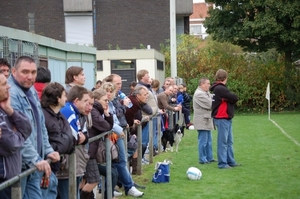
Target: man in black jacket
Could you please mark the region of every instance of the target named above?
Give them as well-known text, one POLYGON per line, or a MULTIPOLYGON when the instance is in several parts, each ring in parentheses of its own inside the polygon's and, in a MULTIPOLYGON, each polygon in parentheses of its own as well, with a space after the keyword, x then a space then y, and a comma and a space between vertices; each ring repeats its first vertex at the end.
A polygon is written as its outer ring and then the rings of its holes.
POLYGON ((214 119, 214 123, 217 128, 218 132, 217 148, 218 160, 218 167, 221 169, 228 169, 233 167, 240 166, 240 164, 237 164, 234 158, 233 147, 232 121, 232 119, 234 116, 234 106, 238 100, 238 96, 231 92, 230 92, 226 86, 227 79, 228 75, 226 71, 222 69, 219 69, 216 74, 215 77, 216 82, 212 86, 210 90, 213 91, 214 95, 212 105, 212 116, 214 119))
MULTIPOLYGON (((16 111, 11 107, 10 102, 10 97, 8 91, 10 87, 7 83, 6 78, 0 69, 0 183, 1 183, 17 175, 21 172, 21 159, 20 148, 24 143, 25 140, 30 136, 31 132, 31 126, 29 120, 25 115, 20 112, 16 111)), ((11 199, 11 187, 8 187, 0 191, 0 199, 11 199)))

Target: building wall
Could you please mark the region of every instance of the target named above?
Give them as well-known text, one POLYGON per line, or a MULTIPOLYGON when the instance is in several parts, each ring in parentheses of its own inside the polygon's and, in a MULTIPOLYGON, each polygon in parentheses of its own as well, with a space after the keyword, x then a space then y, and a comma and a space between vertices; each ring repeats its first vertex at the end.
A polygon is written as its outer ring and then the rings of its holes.
MULTIPOLYGON (((170 1, 162 0, 153 0, 149 1, 131 0, 123 1, 117 0, 85 0, 82 2, 88 5, 86 10, 93 16, 94 30, 93 28, 94 40, 93 44, 98 50, 119 49, 139 49, 143 46, 151 45, 152 48, 160 50, 160 44, 170 38, 170 1), (93 5, 93 10, 89 8, 92 1, 93 5)), ((74 4, 75 0, 56 1, 36 0, 24 0, 20 1, 14 0, 1 0, 0 11, 0 25, 14 28, 29 31, 29 22, 28 13, 35 13, 35 33, 41 35, 65 42, 66 41, 64 3, 69 15, 71 12, 69 7, 74 4)), ((177 10, 180 17, 189 16, 192 12, 192 0, 177 0, 177 4, 181 5, 177 10)))
POLYGON ((204 2, 198 1, 194 1, 193 8, 193 13, 190 17, 190 34, 193 35, 194 35, 200 38, 204 39, 209 35, 206 33, 206 29, 203 24, 204 24, 205 19, 208 15, 208 12, 210 8, 211 4, 208 4, 204 2), (196 2, 198 3, 195 3, 196 2))
POLYGON ((29 31, 29 24, 28 13, 35 13, 35 33, 44 36, 49 37, 61 41, 65 41, 64 17, 63 6, 62 1, 57 1, 35 0, 24 0, 20 1, 14 0, 1 0, 0 7, 0 25, 27 31, 29 31))
POLYGON ((95 44, 99 50, 103 50, 108 49, 108 45, 111 44, 114 51, 117 45, 122 49, 131 49, 135 48, 139 49, 141 43, 145 46, 150 45, 155 49, 160 50, 159 44, 165 42, 170 36, 169 1, 155 0, 148 1, 132 0, 128 1, 112 0, 102 0, 96 2, 97 22, 96 26, 97 30, 97 36, 95 39, 95 44))

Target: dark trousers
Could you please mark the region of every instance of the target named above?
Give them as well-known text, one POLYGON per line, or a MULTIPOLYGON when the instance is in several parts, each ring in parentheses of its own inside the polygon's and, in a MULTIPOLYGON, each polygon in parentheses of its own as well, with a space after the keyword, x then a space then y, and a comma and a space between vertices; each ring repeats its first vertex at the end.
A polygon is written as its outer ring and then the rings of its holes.
POLYGON ((184 120, 186 125, 188 125, 190 122, 190 109, 188 108, 182 107, 182 114, 184 114, 184 120))
MULTIPOLYGON (((114 196, 114 188, 117 184, 118 178, 118 172, 116 168, 112 166, 111 170, 112 182, 112 196, 114 196)), ((105 166, 98 164, 100 175, 105 176, 106 176, 106 166, 105 166)), ((105 198, 107 198, 107 190, 105 189, 104 195, 105 193, 105 198)))
MULTIPOLYGON (((0 199, 11 199, 11 186, 8 187, 0 191, 0 199)), ((5 181, 7 180, 0 179, 0 184, 5 181)))

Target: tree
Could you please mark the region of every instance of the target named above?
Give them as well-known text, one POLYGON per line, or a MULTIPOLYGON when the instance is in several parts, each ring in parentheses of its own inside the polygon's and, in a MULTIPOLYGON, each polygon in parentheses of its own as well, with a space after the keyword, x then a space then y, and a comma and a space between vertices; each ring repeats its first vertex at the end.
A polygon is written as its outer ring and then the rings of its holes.
POLYGON ((290 75, 294 73, 295 68, 293 67, 292 62, 299 58, 300 40, 299 41, 300 29, 300 8, 298 0, 238 0, 206 0, 210 3, 215 4, 215 9, 209 9, 209 16, 205 21, 205 26, 207 29, 207 33, 211 34, 214 39, 222 42, 226 41, 238 45, 251 52, 262 52, 274 48, 279 52, 284 53, 285 65, 286 92, 288 96, 293 95, 292 84, 289 80, 290 75))

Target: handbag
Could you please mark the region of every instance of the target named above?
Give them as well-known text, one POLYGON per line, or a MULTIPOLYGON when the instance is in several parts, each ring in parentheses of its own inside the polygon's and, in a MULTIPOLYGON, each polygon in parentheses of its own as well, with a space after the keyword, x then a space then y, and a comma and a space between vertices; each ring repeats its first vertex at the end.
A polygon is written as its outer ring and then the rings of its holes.
POLYGON ((128 149, 135 150, 138 148, 138 143, 136 137, 133 135, 131 135, 129 140, 127 144, 128 149))
POLYGON ((172 162, 167 160, 162 161, 164 162, 157 162, 155 166, 156 171, 153 176, 152 178, 152 182, 157 183, 168 183, 170 180, 170 164, 172 164, 172 162))
MULTIPOLYGON (((106 144, 104 139, 102 137, 99 141, 98 146, 96 157, 97 162, 101 164, 106 163, 106 144)), ((114 144, 109 138, 110 142, 110 148, 111 158, 112 162, 119 162, 119 157, 118 152, 119 154, 119 148, 117 144, 114 144)))

